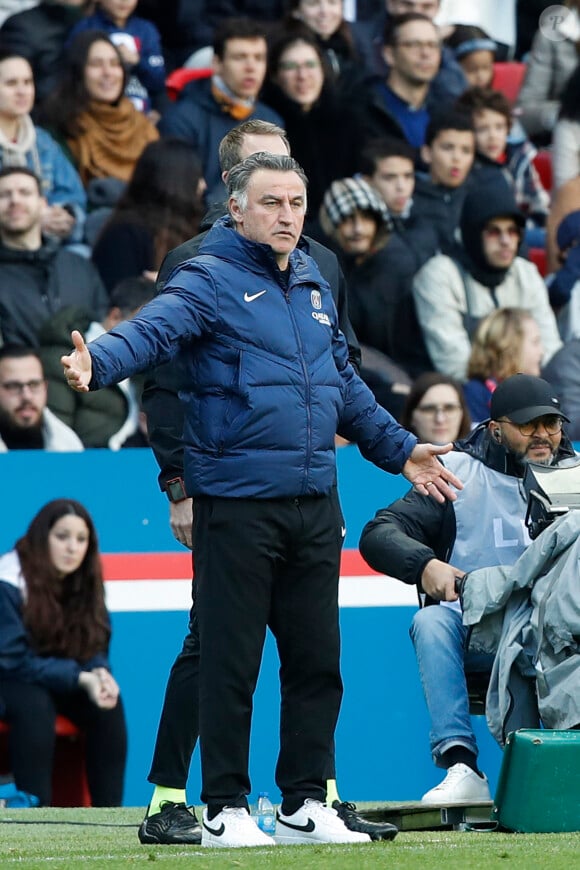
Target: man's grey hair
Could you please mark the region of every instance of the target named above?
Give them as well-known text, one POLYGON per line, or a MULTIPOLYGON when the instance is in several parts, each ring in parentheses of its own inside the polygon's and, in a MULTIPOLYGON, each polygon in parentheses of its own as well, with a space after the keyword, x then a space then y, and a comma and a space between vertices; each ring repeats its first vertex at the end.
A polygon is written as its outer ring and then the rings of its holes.
MULTIPOLYGON (((255 172, 262 169, 283 172, 295 172, 303 182, 306 191, 307 185, 307 178, 304 171, 297 161, 287 155, 275 155, 268 152, 259 152, 251 155, 233 168, 228 175, 227 182, 228 196, 235 199, 241 211, 245 211, 248 203, 247 191, 251 178, 255 172)), ((306 192, 304 207, 306 210, 306 192)))

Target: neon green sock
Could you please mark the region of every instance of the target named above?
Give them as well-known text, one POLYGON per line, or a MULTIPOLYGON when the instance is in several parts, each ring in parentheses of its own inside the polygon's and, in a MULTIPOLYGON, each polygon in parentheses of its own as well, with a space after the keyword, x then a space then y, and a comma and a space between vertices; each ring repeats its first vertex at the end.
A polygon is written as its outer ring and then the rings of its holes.
POLYGON ((186 803, 186 794, 185 790, 175 789, 156 785, 154 791, 149 807, 148 814, 150 816, 160 812, 161 808, 161 803, 168 801, 175 803, 186 803))
POLYGON ((333 801, 341 801, 338 793, 337 788, 336 780, 330 779, 326 781, 327 790, 326 801, 327 806, 332 807, 333 801))

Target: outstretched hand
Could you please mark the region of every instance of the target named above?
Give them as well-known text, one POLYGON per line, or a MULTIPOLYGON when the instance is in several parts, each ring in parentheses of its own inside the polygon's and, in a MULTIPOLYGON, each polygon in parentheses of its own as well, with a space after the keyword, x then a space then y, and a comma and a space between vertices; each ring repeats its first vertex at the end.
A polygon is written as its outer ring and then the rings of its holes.
POLYGON ((64 374, 68 384, 73 389, 80 392, 88 392, 92 374, 92 365, 91 356, 87 348, 82 335, 79 331, 75 330, 71 334, 72 341, 75 349, 69 356, 65 355, 61 357, 61 362, 64 368, 64 374))
POLYGON ((461 490, 463 486, 462 482, 436 458, 453 450, 453 443, 439 446, 431 444, 417 444, 402 469, 402 473, 412 484, 419 493, 433 497, 437 502, 442 503, 447 499, 453 501, 457 497, 451 486, 461 490))

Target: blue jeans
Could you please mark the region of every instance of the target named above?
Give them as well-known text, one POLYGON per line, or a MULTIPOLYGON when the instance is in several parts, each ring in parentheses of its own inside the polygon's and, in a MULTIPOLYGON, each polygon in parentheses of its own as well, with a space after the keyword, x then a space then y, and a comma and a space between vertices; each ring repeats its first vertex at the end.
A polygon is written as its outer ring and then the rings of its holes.
POLYGON ((442 766, 441 756, 453 746, 461 745, 477 755, 478 750, 471 722, 465 671, 491 671, 492 656, 466 653, 467 629, 462 623, 461 612, 446 606, 434 605, 426 607, 415 614, 410 630, 410 635, 415 649, 422 686, 431 722, 430 743, 433 760, 438 766, 442 766))

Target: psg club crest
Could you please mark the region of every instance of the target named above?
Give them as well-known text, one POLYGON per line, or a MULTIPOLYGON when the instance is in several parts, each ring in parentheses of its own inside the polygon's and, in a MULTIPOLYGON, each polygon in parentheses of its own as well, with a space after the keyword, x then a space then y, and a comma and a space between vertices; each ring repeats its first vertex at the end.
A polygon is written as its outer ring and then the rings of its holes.
POLYGON ((320 291, 316 290, 311 290, 311 303, 314 309, 320 310, 322 306, 322 300, 320 291))

